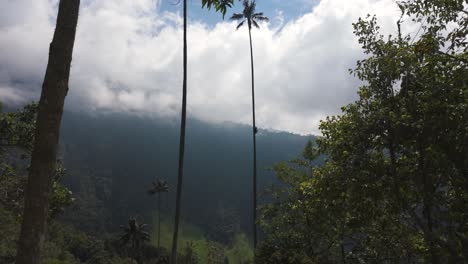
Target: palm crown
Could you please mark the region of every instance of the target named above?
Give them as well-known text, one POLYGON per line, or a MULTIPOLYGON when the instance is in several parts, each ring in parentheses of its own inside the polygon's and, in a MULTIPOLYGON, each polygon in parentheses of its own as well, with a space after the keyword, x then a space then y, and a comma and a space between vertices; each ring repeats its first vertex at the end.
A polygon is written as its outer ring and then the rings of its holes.
POLYGON ((237 29, 238 29, 243 26, 246 21, 250 30, 252 28, 252 24, 253 25, 258 28, 259 28, 258 22, 264 21, 268 21, 268 19, 262 12, 256 13, 255 11, 256 7, 256 3, 255 0, 244 0, 243 3, 244 8, 242 13, 234 13, 231 17, 230 19, 233 20, 242 21, 238 24, 237 29))
POLYGON ((166 181, 162 179, 157 179, 157 181, 152 183, 153 185, 151 189, 149 191, 148 189, 148 194, 152 195, 158 193, 164 192, 168 192, 168 185, 166 181))
POLYGON ((211 7, 214 7, 214 9, 222 14, 224 20, 224 17, 227 11, 227 8, 231 8, 234 3, 234 0, 202 0, 202 7, 206 7, 205 6, 209 9, 211 9, 211 7))
POLYGON ((144 231, 146 224, 139 224, 135 218, 130 218, 128 222, 128 226, 121 226, 124 232, 124 235, 119 239, 121 240, 123 244, 131 243, 131 247, 133 248, 137 248, 141 245, 140 244, 146 241, 150 241, 148 233, 144 231))

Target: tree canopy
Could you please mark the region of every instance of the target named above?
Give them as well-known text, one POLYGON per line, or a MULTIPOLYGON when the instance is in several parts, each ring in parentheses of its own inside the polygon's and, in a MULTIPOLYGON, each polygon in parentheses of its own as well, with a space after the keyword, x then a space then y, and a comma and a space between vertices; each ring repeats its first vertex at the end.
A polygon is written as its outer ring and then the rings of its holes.
POLYGON ((321 122, 320 129, 323 136, 317 139, 315 148, 311 142, 306 146, 303 159, 277 165, 274 170, 282 183, 281 188, 272 188, 271 193, 276 200, 264 207, 261 222, 267 237, 260 249, 259 260, 263 263, 460 263, 468 258, 468 81, 467 48, 466 43, 467 13, 464 9, 464 1, 400 1, 399 6, 404 18, 411 18, 422 27, 421 36, 401 35, 402 19, 396 25, 399 33, 395 36, 382 36, 376 17, 370 16, 354 24, 354 32, 368 57, 359 61, 352 73, 363 81, 357 101, 342 108, 343 114, 332 116, 321 122), (326 159, 321 165, 314 165, 312 161, 320 155, 326 159))

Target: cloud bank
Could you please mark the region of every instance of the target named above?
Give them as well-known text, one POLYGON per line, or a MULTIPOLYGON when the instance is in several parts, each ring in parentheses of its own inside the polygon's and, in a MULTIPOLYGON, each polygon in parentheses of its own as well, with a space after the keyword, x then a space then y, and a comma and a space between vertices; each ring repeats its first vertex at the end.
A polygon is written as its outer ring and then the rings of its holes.
MULTIPOLYGON (((359 81, 348 74, 348 69, 354 67, 355 61, 363 56, 356 39, 352 33, 352 23, 369 14, 377 14, 386 32, 395 32, 399 11, 393 0, 322 0, 312 10, 293 21, 283 21, 281 17, 272 18, 275 22, 253 31, 258 126, 304 134, 317 133, 319 121, 327 116, 339 113, 340 107, 355 100, 359 81)), ((173 118, 179 118, 182 84, 181 19, 179 14, 159 10, 160 1, 150 0, 82 0, 70 80, 70 89, 66 104, 67 108, 76 111, 104 111, 127 112, 173 118)), ((207 122, 230 122, 251 124, 250 56, 247 28, 242 28, 236 31, 234 22, 223 22, 213 25, 191 20, 189 28, 189 50, 188 109, 190 116, 207 122)), ((47 61, 48 49, 53 33, 58 0, 8 0, 2 2, 0 13, 0 102, 24 102, 38 99, 47 61)))

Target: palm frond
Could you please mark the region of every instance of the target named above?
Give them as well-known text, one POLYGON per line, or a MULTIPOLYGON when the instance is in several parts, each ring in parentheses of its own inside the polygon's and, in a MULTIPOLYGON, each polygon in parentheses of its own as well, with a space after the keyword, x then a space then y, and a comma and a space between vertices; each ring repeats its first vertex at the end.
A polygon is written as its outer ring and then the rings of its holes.
POLYGON ((243 3, 244 8, 242 13, 243 17, 248 18, 250 18, 254 12, 255 8, 255 1, 249 0, 244 0, 243 3))
POLYGON ((252 24, 257 28, 259 28, 259 27, 258 23, 254 20, 252 20, 252 24))
POLYGON ((148 232, 141 232, 141 236, 143 241, 148 241, 150 240, 150 236, 148 232))
POLYGON ((263 22, 268 22, 269 20, 269 18, 265 16, 261 15, 255 15, 257 16, 253 16, 252 19, 255 20, 263 22))
POLYGON ((216 11, 221 13, 224 20, 224 18, 228 8, 231 8, 234 3, 234 0, 202 0, 202 8, 205 8, 205 6, 208 10, 212 8, 213 6, 216 11))
POLYGON ((250 1, 248 0, 244 0, 243 3, 244 9, 249 8, 250 4, 250 1))
POLYGON ((267 17, 256 17, 253 19, 264 22, 268 22, 269 20, 269 18, 267 17))
POLYGON ((240 27, 244 26, 242 25, 246 22, 245 18, 242 22, 237 25, 236 29, 237 31, 240 27))
POLYGON ((244 18, 244 15, 243 14, 235 13, 231 16, 231 18, 229 19, 234 20, 239 20, 244 18))
POLYGON ((248 7, 248 12, 250 16, 254 16, 252 15, 254 14, 256 9, 256 5, 255 1, 251 1, 249 6, 248 7))
POLYGON ((130 234, 126 234, 122 236, 121 236, 120 240, 122 243, 124 245, 128 243, 130 239, 130 234))
POLYGON ((269 21, 269 18, 265 16, 263 16, 257 15, 259 16, 254 16, 253 19, 255 20, 267 22, 269 21))

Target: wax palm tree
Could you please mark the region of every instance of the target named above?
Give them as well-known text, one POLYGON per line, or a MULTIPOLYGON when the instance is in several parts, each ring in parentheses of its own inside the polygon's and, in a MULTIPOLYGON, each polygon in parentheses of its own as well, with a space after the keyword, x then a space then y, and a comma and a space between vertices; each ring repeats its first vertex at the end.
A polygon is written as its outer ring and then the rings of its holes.
POLYGON ((256 219, 257 197, 257 176, 256 143, 256 135, 257 131, 255 115, 255 100, 254 77, 254 64, 253 57, 252 38, 251 33, 252 25, 259 28, 258 22, 262 21, 267 22, 268 18, 261 13, 256 13, 256 4, 255 0, 243 0, 243 6, 244 8, 242 13, 234 13, 230 19, 240 21, 236 29, 242 27, 247 21, 249 37, 250 44, 251 66, 251 75, 252 97, 252 111, 253 145, 253 232, 254 248, 256 248, 257 242, 256 219))
POLYGON ((129 219, 127 227, 123 225, 120 227, 124 230, 124 235, 122 235, 120 239, 123 245, 130 244, 131 253, 137 262, 141 263, 140 253, 139 250, 141 245, 145 242, 150 240, 149 233, 144 230, 147 225, 138 223, 136 219, 132 217, 129 219))
POLYGON ((160 229, 161 223, 161 193, 167 193, 169 190, 168 184, 167 184, 166 180, 161 179, 157 179, 156 182, 151 183, 153 184, 153 185, 151 189, 147 191, 149 195, 153 195, 158 194, 158 238, 157 245, 159 249, 160 247, 160 233, 161 227, 160 229))
POLYGON ((171 259, 171 263, 174 264, 177 262, 177 250, 178 236, 179 226, 181 207, 181 201, 183 174, 184 163, 185 143, 186 117, 187 91, 187 0, 184 0, 183 3, 183 84, 182 95, 183 93, 182 101, 181 124, 180 132, 179 153, 178 173, 176 195, 176 203, 174 225, 172 245, 171 259))
MULTIPOLYGON (((183 80, 181 122, 180 134, 179 153, 178 172, 176 194, 176 203, 174 223, 171 257, 171 263, 174 264, 177 262, 177 254, 178 236, 181 207, 181 199, 183 180, 185 144, 186 116, 187 92, 187 0, 183 0, 183 80)), ((209 8, 214 7, 216 11, 220 12, 225 15, 227 8, 231 7, 235 0, 202 0, 202 6, 209 8)))
MULTIPOLYGON (((179 164, 177 176, 176 203, 174 222, 174 232, 172 238, 172 242, 171 263, 177 263, 177 244, 179 231, 180 211, 182 197, 182 184, 184 173, 185 136, 185 131, 187 115, 187 0, 183 0, 184 29, 183 46, 183 73, 182 96, 182 109, 180 125, 179 154, 179 164)), ((227 8, 231 7, 235 0, 202 0, 202 6, 209 8, 214 7, 216 11, 220 12, 225 16, 227 8)))

